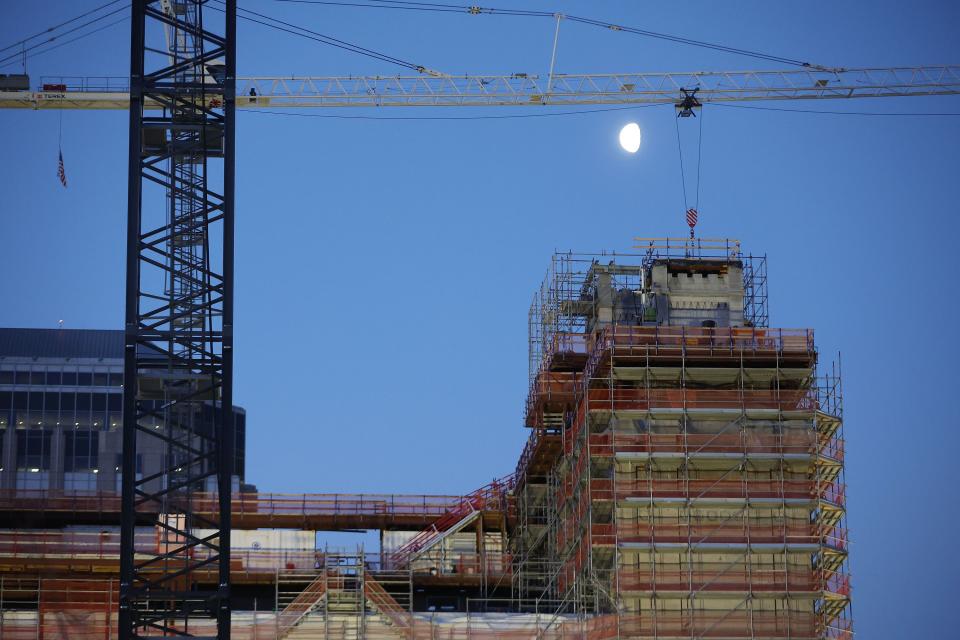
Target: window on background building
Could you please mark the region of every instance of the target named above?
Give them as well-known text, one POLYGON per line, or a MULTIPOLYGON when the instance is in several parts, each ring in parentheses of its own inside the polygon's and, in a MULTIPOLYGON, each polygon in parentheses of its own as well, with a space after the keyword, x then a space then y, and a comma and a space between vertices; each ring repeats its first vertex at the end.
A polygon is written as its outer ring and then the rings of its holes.
POLYGON ((17 467, 16 488, 21 489, 48 489, 51 457, 52 431, 45 429, 31 429, 17 429, 17 467))
POLYGON ((69 491, 95 491, 97 487, 97 475, 99 471, 98 457, 99 445, 99 435, 97 431, 81 429, 64 432, 64 490, 69 491))
POLYGON ((16 391, 12 393, 13 409, 17 412, 26 412, 28 408, 28 394, 23 391, 16 391))
POLYGON ((103 393, 93 393, 91 400, 92 411, 91 420, 91 428, 99 430, 103 430, 107 421, 106 408, 107 410, 107 395, 103 393))
POLYGON ((76 409, 74 423, 76 427, 88 428, 92 426, 91 411, 91 395, 88 390, 82 390, 76 394, 76 409))
POLYGON ((54 418, 55 420, 60 408, 60 394, 55 391, 47 391, 43 393, 43 401, 44 413, 49 417, 46 419, 54 418))
MULTIPOLYGON (((115 457, 115 489, 118 494, 122 492, 122 453, 117 453, 115 457)), ((137 453, 136 460, 136 465, 135 478, 138 480, 142 479, 143 475, 142 470, 142 455, 137 453)))
POLYGON ((60 393, 59 403, 60 411, 60 423, 65 426, 75 424, 76 398, 76 394, 72 391, 60 393))
POLYGON ((107 395, 108 423, 109 429, 115 429, 120 428, 122 421, 122 394, 118 393, 111 393, 107 395))

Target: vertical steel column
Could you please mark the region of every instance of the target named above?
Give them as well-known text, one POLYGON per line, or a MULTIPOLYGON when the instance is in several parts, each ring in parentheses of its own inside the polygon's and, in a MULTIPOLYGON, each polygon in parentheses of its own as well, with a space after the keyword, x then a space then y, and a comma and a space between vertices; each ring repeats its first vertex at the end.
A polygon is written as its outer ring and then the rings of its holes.
POLYGON ((140 220, 142 186, 140 173, 143 107, 143 89, 145 30, 144 3, 134 0, 132 4, 131 27, 129 128, 128 133, 128 199, 125 308, 124 377, 122 420, 122 447, 120 587, 118 621, 120 640, 133 637, 133 613, 131 605, 134 564, 134 539, 136 519, 135 477, 137 452, 135 423, 137 414, 136 383, 136 348, 138 324, 140 220))
POLYGON ((221 428, 219 434, 218 484, 220 537, 219 590, 217 617, 219 640, 229 640, 231 620, 230 566, 232 495, 232 481, 235 457, 235 425, 233 417, 233 363, 234 295, 235 172, 236 40, 236 0, 225 0, 225 64, 223 84, 224 151, 223 174, 223 266, 222 349, 221 428))
POLYGON ((119 637, 124 640, 145 636, 212 637, 208 630, 215 627, 218 640, 230 638, 230 519, 235 431, 232 407, 234 222, 235 86, 236 0, 225 0, 221 9, 201 0, 134 0, 132 10, 123 427, 121 570, 119 637), (158 543, 154 549, 134 549, 137 522, 155 527, 158 543), (138 448, 151 457, 139 479, 136 466, 138 448), (216 485, 217 500, 202 500, 198 495, 216 485))

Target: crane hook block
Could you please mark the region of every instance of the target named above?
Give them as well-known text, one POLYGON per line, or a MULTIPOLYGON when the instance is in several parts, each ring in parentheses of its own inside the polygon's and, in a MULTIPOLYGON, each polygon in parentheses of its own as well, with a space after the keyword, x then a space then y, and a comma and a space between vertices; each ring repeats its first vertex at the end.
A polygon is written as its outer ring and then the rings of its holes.
POLYGON ((691 91, 681 88, 682 98, 675 106, 678 112, 677 117, 697 117, 693 109, 702 107, 701 102, 697 99, 696 94, 699 89, 699 86, 691 91))

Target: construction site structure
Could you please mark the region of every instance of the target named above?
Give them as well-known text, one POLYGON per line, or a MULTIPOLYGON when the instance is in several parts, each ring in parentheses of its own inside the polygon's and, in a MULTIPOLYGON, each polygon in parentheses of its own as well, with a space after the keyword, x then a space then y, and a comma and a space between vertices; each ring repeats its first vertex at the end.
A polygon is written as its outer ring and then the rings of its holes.
MULTIPOLYGON (((231 497, 232 637, 266 639, 668 638, 801 639, 853 638, 845 504, 842 392, 839 370, 820 366, 812 329, 770 328, 765 256, 747 255, 735 240, 647 239, 631 254, 556 254, 529 311, 530 389, 522 415, 530 434, 514 472, 466 495, 270 494, 239 484, 231 497), (335 549, 317 545, 317 531, 379 530, 381 543, 374 549, 335 549)), ((119 430, 115 423, 100 425, 96 411, 70 429, 48 427, 67 418, 77 423, 74 395, 114 390, 85 387, 84 367, 112 371, 116 364, 76 353, 71 361, 25 356, 23 333, 0 344, 0 419, 8 469, 0 500, 0 631, 3 638, 118 638, 121 500, 111 476, 91 451, 84 456, 93 484, 68 486, 60 479, 43 486, 18 481, 44 475, 30 470, 35 440, 46 444, 36 463, 47 469, 77 468, 76 431, 105 432, 104 444, 119 430)), ((150 500, 139 504, 133 544, 138 562, 159 556, 189 556, 193 591, 214 588, 219 578, 213 549, 184 550, 183 541, 170 536, 169 515, 150 500)), ((203 521, 217 523, 222 497, 194 491, 190 508, 203 521)), ((80 345, 92 342, 54 332, 30 334, 32 349, 50 356, 41 343, 48 339, 80 345)), ((219 631, 212 616, 192 617, 182 632, 205 637, 219 631)), ((216 529, 192 527, 189 536, 216 541, 216 529)))
POLYGON ((530 390, 525 413, 531 435, 517 471, 518 530, 512 541, 521 560, 513 577, 521 594, 540 591, 575 613, 616 616, 621 637, 837 638, 852 633, 844 499, 842 401, 839 372, 818 370, 813 330, 768 327, 766 258, 745 254, 733 240, 641 239, 638 255, 557 254, 530 310, 530 390))

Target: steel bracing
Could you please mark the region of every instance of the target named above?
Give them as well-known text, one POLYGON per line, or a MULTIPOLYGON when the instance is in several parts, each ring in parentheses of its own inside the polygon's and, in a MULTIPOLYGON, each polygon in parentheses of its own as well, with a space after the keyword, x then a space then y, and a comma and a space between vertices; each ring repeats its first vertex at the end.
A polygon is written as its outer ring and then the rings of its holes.
POLYGON ((217 638, 230 638, 230 521, 233 448, 232 387, 235 1, 226 1, 226 13, 210 13, 203 0, 134 0, 132 18, 129 141, 129 173, 123 425, 123 467, 119 628, 121 640, 149 635, 190 636, 192 619, 216 620, 217 638), (166 453, 162 472, 143 477, 137 476, 137 445, 150 439, 160 440, 166 453), (136 516, 146 507, 160 515, 156 524, 159 540, 154 549, 135 548, 136 516), (219 501, 215 513, 197 508, 193 493, 215 486, 219 501), (208 575, 215 566, 216 580, 211 582, 208 575), (211 530, 198 538, 197 529, 211 530), (157 107, 145 114, 145 104, 157 107))

